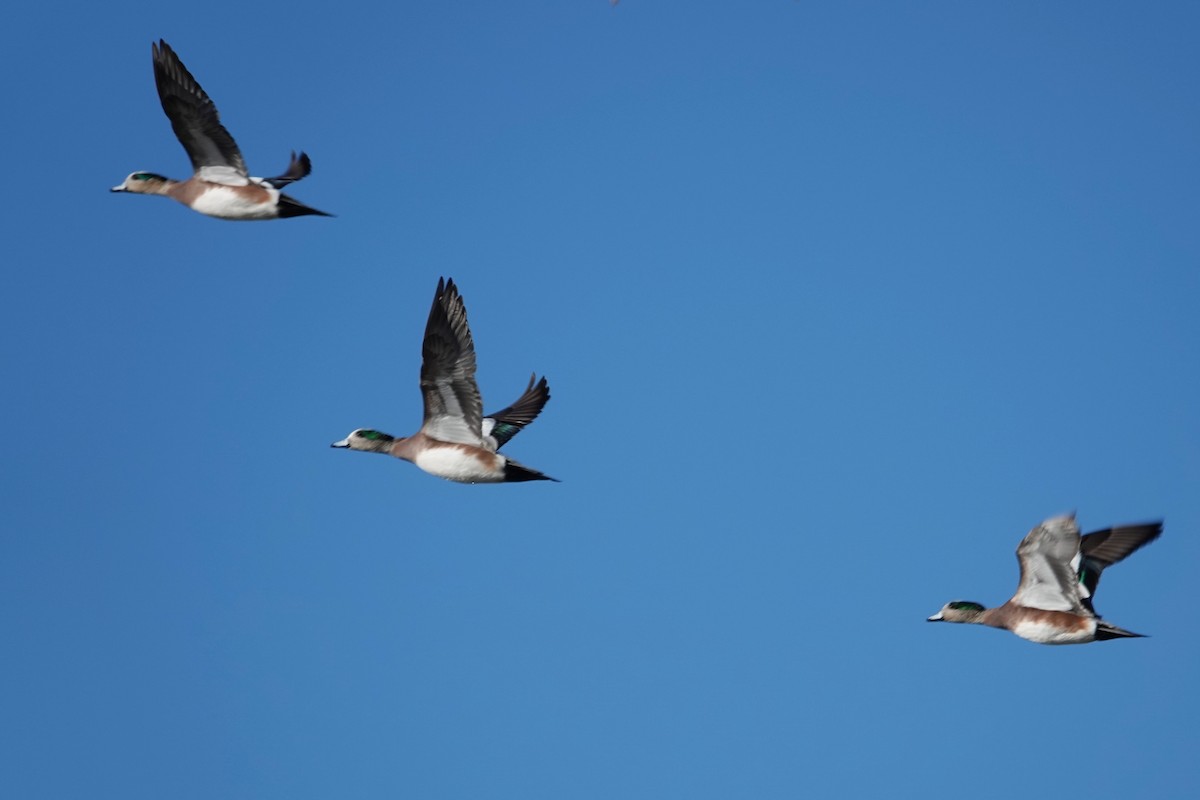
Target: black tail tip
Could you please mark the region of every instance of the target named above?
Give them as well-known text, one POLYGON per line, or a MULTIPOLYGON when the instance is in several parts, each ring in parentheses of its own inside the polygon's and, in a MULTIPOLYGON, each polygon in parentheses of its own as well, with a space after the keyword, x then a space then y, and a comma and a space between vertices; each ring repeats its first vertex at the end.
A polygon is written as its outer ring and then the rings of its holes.
POLYGON ((1102 641, 1121 638, 1148 638, 1147 635, 1132 632, 1115 626, 1104 624, 1099 624, 1094 635, 1097 641, 1102 641))
POLYGON ((333 217, 334 215, 311 207, 304 204, 285 194, 280 194, 277 203, 277 213, 279 218, 290 218, 299 216, 314 215, 329 217, 333 217))
POLYGON ((556 482, 562 482, 557 479, 509 460, 505 465, 504 482, 522 482, 540 480, 544 480, 556 482))

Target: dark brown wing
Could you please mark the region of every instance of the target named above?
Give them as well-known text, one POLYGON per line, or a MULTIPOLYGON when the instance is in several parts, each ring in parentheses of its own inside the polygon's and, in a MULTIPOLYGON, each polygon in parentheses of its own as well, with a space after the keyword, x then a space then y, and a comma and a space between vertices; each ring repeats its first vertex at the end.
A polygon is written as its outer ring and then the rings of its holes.
POLYGON ((1089 533, 1083 536, 1080 544, 1081 560, 1079 567, 1079 579, 1086 589, 1087 596, 1082 599, 1084 603, 1094 614, 1093 601, 1102 570, 1124 559, 1137 550, 1158 538, 1162 534, 1163 522, 1158 522, 1120 526, 1089 533))
POLYGON ((420 384, 423 394, 425 411, 422 432, 438 440, 478 445, 482 443, 482 403, 475 377, 476 369, 475 351, 463 301, 452 279, 440 280, 428 319, 423 344, 420 384))
POLYGON ((293 182, 299 181, 311 173, 311 161, 305 152, 301 152, 298 157, 293 150, 288 168, 282 175, 275 177, 262 179, 276 189, 281 189, 293 182))
POLYGON ((495 441, 497 450, 536 418, 550 398, 548 383, 544 376, 539 382, 533 373, 525 391, 514 403, 498 412, 488 414, 483 423, 484 435, 490 435, 495 441))
POLYGON ((208 168, 217 168, 216 175, 228 170, 230 178, 239 175, 245 179, 248 174, 243 158, 233 138, 220 122, 216 106, 167 43, 162 40, 152 48, 155 81, 162 106, 171 123, 174 133, 188 154, 195 172, 208 168))

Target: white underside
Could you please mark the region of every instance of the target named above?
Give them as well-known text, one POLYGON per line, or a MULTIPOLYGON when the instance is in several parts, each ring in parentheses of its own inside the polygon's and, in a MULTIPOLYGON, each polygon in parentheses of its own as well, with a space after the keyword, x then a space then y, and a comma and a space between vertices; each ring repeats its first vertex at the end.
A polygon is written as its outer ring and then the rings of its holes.
POLYGON ((252 202, 233 189, 220 186, 212 186, 197 198, 192 206, 193 210, 213 217, 242 220, 261 219, 271 219, 277 215, 276 205, 278 200, 279 191, 269 186, 263 186, 271 197, 268 203, 252 202))
POLYGON ((1043 644, 1069 644, 1089 642, 1093 640, 1096 626, 1095 620, 1091 620, 1088 628, 1065 633, 1055 627, 1042 622, 1027 621, 1018 623, 1012 628, 1012 632, 1021 637, 1030 641, 1043 644))
POLYGON ((467 483, 481 483, 502 482, 504 477, 503 469, 505 461, 504 456, 494 455, 493 467, 489 470, 479 459, 456 448, 443 448, 439 447, 423 451, 415 458, 414 463, 425 472, 449 480, 467 483))

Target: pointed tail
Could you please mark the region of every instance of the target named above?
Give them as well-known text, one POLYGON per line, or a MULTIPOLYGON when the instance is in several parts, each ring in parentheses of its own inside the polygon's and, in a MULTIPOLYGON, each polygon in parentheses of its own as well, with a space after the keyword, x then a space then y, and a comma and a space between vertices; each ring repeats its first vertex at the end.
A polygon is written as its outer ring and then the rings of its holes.
POLYGON ((1095 633, 1095 639, 1099 641, 1120 638, 1146 638, 1145 635, 1132 632, 1121 628, 1101 620, 1097 620, 1097 627, 1095 633))
POLYGON ((287 218, 306 215, 317 215, 331 217, 334 215, 309 207, 286 195, 280 194, 278 202, 278 216, 281 218, 287 218))
POLYGON ((508 458, 505 465, 504 482, 521 482, 537 480, 547 480, 556 482, 560 482, 558 479, 550 477, 539 471, 528 468, 508 458))

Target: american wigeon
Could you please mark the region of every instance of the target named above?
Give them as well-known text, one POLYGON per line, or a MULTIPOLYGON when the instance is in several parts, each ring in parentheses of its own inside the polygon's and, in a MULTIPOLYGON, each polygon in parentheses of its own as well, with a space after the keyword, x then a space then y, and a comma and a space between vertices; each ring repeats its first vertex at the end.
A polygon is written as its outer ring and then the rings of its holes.
POLYGON ((186 181, 177 181, 152 172, 134 172, 110 191, 165 195, 202 214, 229 220, 260 220, 310 215, 333 216, 303 204, 279 191, 282 187, 306 177, 311 171, 311 161, 305 153, 293 154, 285 174, 272 178, 251 177, 234 139, 220 122, 216 106, 164 40, 152 45, 154 73, 159 97, 177 138, 186 150, 194 168, 194 175, 186 181))
POLYGON ((1032 529, 1017 548, 1021 574, 1018 590, 1003 606, 989 609, 975 602, 952 601, 927 620, 979 624, 1006 629, 1025 639, 1042 644, 1073 644, 1118 638, 1143 636, 1104 622, 1094 610, 1093 600, 1102 571, 1159 537, 1163 527, 1162 521, 1109 528, 1081 536, 1073 514, 1049 519, 1032 529))
POLYGON ((413 436, 397 438, 373 429, 357 429, 331 447, 387 454, 411 462, 424 471, 449 480, 466 483, 493 483, 556 479, 521 465, 497 451, 537 416, 550 397, 546 378, 536 381, 533 375, 524 393, 512 405, 494 414, 483 416, 480 392, 475 379, 476 355, 462 297, 453 281, 440 279, 424 333, 420 385, 424 401, 424 419, 421 429, 413 436))

